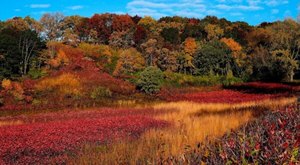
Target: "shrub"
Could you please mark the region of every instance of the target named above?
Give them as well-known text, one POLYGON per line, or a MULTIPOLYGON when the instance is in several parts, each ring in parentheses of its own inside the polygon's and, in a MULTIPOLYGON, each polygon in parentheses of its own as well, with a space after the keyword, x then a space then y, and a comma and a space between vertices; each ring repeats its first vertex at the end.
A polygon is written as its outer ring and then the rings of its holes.
POLYGON ((147 67, 144 71, 140 73, 139 78, 137 81, 137 85, 140 90, 145 92, 149 94, 151 94, 159 91, 161 87, 163 81, 164 75, 163 77, 163 72, 159 69, 155 67, 147 67))
POLYGON ((96 88, 92 91, 90 96, 92 99, 96 99, 106 97, 110 97, 112 96, 112 92, 107 88, 103 87, 98 87, 96 88))
POLYGON ((31 69, 28 73, 28 75, 31 77, 29 78, 36 79, 40 78, 46 75, 47 74, 46 71, 38 69, 31 69))
POLYGON ((234 84, 243 82, 243 80, 239 78, 233 76, 233 75, 232 71, 229 71, 226 76, 223 76, 221 80, 222 81, 222 85, 225 86, 229 86, 234 85, 234 84))
POLYGON ((67 65, 69 62, 69 60, 65 52, 61 49, 59 49, 57 53, 56 57, 55 57, 50 60, 49 60, 48 64, 53 68, 59 68, 60 66, 67 65))
POLYGON ((3 80, 1 85, 3 89, 8 90, 12 89, 13 85, 12 87, 12 83, 9 79, 5 79, 3 80))
POLYGON ((12 96, 16 99, 14 100, 21 101, 25 99, 24 91, 23 88, 20 83, 14 82, 13 85, 13 90, 11 92, 12 96))
POLYGON ((56 94, 65 96, 68 95, 72 95, 79 96, 81 92, 81 84, 79 80, 75 75, 68 73, 55 77, 52 77, 41 80, 43 81, 38 82, 36 86, 35 86, 38 92, 53 92, 56 94))
POLYGON ((216 76, 212 75, 208 76, 195 76, 183 74, 177 73, 167 72, 165 73, 166 79, 166 84, 168 84, 172 86, 178 86, 176 87, 183 86, 210 86, 214 85, 221 84, 220 76, 216 76))
POLYGON ((16 101, 20 101, 24 100, 25 97, 23 88, 20 83, 16 82, 12 82, 11 80, 5 79, 3 80, 1 85, 4 90, 5 94, 13 96, 16 101))

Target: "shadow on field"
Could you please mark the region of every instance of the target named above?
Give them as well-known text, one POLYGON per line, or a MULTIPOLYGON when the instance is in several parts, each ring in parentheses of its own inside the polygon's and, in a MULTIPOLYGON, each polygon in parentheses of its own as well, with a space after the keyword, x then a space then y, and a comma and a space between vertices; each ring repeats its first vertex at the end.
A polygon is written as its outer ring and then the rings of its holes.
POLYGON ((234 90, 239 91, 245 93, 264 94, 295 94, 295 93, 300 91, 299 88, 299 84, 294 83, 286 83, 282 84, 272 83, 246 83, 242 84, 238 84, 230 86, 224 87, 226 89, 234 90))
POLYGON ((262 115, 266 112, 270 110, 269 109, 265 107, 261 106, 254 106, 250 107, 236 108, 230 108, 225 110, 212 112, 210 111, 204 111, 192 114, 194 115, 192 116, 201 117, 209 115, 218 115, 220 116, 234 114, 236 113, 251 112, 254 117, 258 117, 262 115))

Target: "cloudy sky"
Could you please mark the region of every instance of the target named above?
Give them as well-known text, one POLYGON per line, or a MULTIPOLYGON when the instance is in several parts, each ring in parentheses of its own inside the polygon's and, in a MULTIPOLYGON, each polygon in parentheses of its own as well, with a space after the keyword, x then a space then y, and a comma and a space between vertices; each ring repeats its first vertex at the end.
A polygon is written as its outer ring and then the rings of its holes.
POLYGON ((168 16, 177 15, 181 16, 202 18, 207 15, 214 15, 220 17, 224 17, 232 21, 236 21, 238 20, 245 21, 253 25, 255 25, 265 21, 270 21, 281 20, 288 17, 296 18, 296 17, 300 11, 300 0, 59 0, 55 1, 51 0, 27 0, 9 1, 9 0, 1 3, 0 10, 0 20, 5 20, 17 16, 25 16, 29 15, 39 20, 42 14, 50 12, 60 12, 66 15, 75 15, 90 16, 96 13, 112 12, 115 13, 126 13, 133 15, 137 14, 142 16, 149 15, 158 18, 164 16, 168 16))

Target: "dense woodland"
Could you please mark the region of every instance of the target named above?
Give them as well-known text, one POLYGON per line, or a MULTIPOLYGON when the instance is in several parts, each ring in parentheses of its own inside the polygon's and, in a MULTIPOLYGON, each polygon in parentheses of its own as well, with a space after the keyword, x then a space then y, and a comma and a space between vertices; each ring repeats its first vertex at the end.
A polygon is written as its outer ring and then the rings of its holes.
POLYGON ((155 68, 168 73, 183 77, 186 75, 211 77, 216 76, 232 77, 232 81, 247 81, 251 80, 272 81, 292 81, 297 74, 300 49, 300 23, 291 19, 269 23, 265 22, 253 27, 245 22, 231 22, 223 18, 219 19, 213 16, 208 16, 202 19, 177 17, 164 17, 157 20, 147 16, 143 18, 136 16, 109 14, 96 14, 90 18, 78 16, 64 16, 58 12, 53 14, 44 14, 38 22, 29 16, 24 18, 16 17, 0 23, 0 79, 18 79, 22 77, 40 78, 50 70, 57 69, 68 64, 69 60, 62 50, 53 50, 63 44, 81 49, 87 59, 95 62, 100 69, 116 77, 133 76, 149 67, 155 68))

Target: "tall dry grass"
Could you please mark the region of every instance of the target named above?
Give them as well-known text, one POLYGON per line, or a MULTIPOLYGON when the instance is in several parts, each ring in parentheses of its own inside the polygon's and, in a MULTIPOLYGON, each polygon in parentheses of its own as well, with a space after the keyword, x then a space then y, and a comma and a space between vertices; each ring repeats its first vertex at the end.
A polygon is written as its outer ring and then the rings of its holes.
POLYGON ((169 128, 157 130, 158 129, 153 129, 145 133, 138 139, 121 141, 112 145, 103 145, 97 146, 89 145, 85 145, 82 155, 70 161, 71 164, 148 164, 155 164, 156 159, 164 159, 172 155, 177 156, 183 153, 199 143, 205 141, 207 138, 211 140, 218 138, 230 131, 230 130, 235 129, 254 119, 258 112, 256 111, 272 110, 296 102, 297 98, 281 98, 283 99, 267 100, 259 102, 254 102, 234 104, 203 104, 188 102, 160 103, 152 107, 158 111, 160 111, 168 109, 167 113, 163 113, 155 117, 155 118, 168 121, 173 124, 169 128))
POLYGON ((20 125, 24 123, 24 122, 20 120, 16 120, 14 121, 0 121, 0 127, 5 126, 18 125, 20 125))

